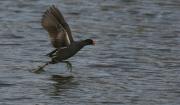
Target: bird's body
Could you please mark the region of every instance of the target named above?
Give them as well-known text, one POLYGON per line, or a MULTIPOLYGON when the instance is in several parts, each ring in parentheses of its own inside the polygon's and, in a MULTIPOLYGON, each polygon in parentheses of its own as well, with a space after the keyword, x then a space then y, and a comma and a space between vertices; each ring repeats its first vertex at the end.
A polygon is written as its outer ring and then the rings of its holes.
POLYGON ((71 57, 77 53, 80 49, 87 45, 94 45, 94 41, 92 39, 88 39, 80 41, 74 41, 73 39, 69 25, 67 24, 63 16, 59 10, 59 9, 53 5, 48 9, 46 10, 42 18, 41 23, 43 27, 49 34, 50 39, 52 44, 55 49, 47 55, 50 57, 51 57, 51 61, 40 67, 40 69, 44 68, 46 65, 50 64, 54 64, 60 62, 68 62, 63 60, 65 60, 71 57))
POLYGON ((82 43, 78 42, 74 42, 72 43, 67 47, 62 48, 58 49, 57 50, 55 54, 53 55, 52 56, 52 61, 62 61, 67 59, 71 57, 77 53, 80 49, 84 47, 84 45, 82 43))

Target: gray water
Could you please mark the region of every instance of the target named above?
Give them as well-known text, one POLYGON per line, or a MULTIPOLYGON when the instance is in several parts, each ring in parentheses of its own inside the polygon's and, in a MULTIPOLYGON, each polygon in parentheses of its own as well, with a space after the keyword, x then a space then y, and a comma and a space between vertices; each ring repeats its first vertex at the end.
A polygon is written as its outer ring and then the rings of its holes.
POLYGON ((180 103, 180 16, 180 0, 1 0, 0 3, 0 105, 179 105, 180 103), (48 38, 48 34, 41 26, 40 21, 42 14, 51 4, 55 4, 62 12, 67 21, 70 26, 75 40, 91 38, 96 40, 96 46, 88 46, 84 48, 77 54, 69 60, 73 66, 73 71, 70 73, 64 64, 49 65, 44 72, 37 74, 29 71, 50 60, 45 55, 53 49, 48 38))

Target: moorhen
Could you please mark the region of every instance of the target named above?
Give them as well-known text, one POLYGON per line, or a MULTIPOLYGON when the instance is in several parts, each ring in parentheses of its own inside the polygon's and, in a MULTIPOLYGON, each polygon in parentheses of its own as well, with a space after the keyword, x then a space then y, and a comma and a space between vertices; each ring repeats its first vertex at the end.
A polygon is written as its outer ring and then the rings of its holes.
POLYGON ((46 10, 42 17, 41 23, 43 27, 49 34, 50 39, 53 46, 54 48, 55 46, 55 50, 54 50, 48 54, 47 54, 50 58, 51 56, 51 61, 50 61, 45 64, 41 66, 39 66, 38 70, 42 70, 43 68, 49 64, 54 64, 59 62, 66 63, 68 69, 72 70, 72 66, 71 65, 68 61, 64 61, 67 59, 71 57, 77 53, 80 49, 87 45, 94 45, 95 43, 92 39, 88 39, 80 41, 74 41, 73 39, 69 25, 67 24, 63 16, 59 10, 53 5, 49 7, 50 8, 46 10))

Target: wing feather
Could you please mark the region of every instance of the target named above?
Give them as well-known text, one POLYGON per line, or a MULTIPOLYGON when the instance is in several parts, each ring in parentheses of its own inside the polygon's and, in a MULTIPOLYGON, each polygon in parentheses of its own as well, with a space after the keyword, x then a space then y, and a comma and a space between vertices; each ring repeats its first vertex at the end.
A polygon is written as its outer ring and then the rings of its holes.
POLYGON ((49 9, 48 8, 45 12, 42 18, 41 23, 43 27, 49 34, 52 44, 55 48, 65 47, 69 45, 70 45, 70 44, 73 40, 73 38, 72 38, 70 29, 68 25, 65 25, 66 24, 67 24, 64 19, 62 15, 58 9, 53 5, 53 7, 52 5, 49 9), (67 27, 68 26, 68 29, 67 27))
POLYGON ((51 9, 53 11, 53 15, 58 18, 56 19, 60 22, 58 23, 61 23, 64 28, 67 32, 68 35, 71 42, 73 41, 73 39, 69 25, 67 23, 64 18, 62 14, 59 10, 60 9, 56 8, 53 4, 52 6, 51 9))

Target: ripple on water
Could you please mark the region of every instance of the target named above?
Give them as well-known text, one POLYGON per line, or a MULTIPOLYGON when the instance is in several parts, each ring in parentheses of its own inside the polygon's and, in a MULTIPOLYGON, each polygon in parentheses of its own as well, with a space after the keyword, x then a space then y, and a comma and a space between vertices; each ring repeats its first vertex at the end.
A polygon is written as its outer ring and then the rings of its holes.
POLYGON ((179 30, 180 26, 179 9, 179 0, 89 0, 15 0, 1 0, 0 29, 0 94, 0 101, 4 105, 22 105, 26 104, 41 105, 58 105, 62 104, 69 105, 90 105, 94 104, 103 105, 144 105, 148 104, 157 105, 179 105, 180 101, 179 99, 180 93, 179 89, 180 71, 180 52, 179 48, 180 42, 179 30), (51 59, 43 55, 54 49, 51 44, 48 38, 48 34, 41 26, 40 21, 43 11, 54 3, 62 12, 72 31, 75 40, 82 39, 91 38, 96 40, 96 46, 89 46, 84 48, 70 60, 73 66, 73 72, 66 71, 65 65, 60 64, 50 65, 42 72, 38 74, 28 71, 51 59))

